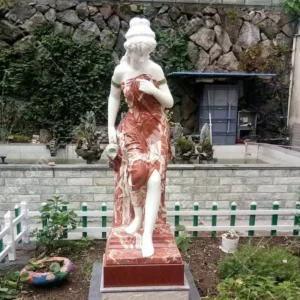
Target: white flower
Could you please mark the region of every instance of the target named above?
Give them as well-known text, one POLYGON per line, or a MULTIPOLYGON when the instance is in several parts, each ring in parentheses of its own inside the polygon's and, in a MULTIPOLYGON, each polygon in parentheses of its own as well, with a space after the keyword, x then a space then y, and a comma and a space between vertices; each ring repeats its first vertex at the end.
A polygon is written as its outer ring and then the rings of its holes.
POLYGON ((281 261, 285 264, 287 263, 287 260, 285 260, 281 261))

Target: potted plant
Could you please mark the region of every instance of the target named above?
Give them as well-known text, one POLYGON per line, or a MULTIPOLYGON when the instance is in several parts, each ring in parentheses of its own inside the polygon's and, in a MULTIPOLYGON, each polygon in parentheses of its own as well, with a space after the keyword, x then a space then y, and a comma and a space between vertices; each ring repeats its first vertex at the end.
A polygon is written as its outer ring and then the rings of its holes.
POLYGON ((41 217, 41 221, 43 225, 42 229, 36 229, 33 231, 33 235, 36 239, 38 250, 42 247, 43 253, 36 259, 30 260, 30 264, 25 267, 21 272, 23 278, 26 276, 25 282, 37 285, 45 285, 55 283, 65 279, 72 269, 72 264, 70 260, 64 257, 44 257, 48 253, 55 253, 55 250, 60 246, 59 242, 67 237, 68 232, 77 227, 77 221, 75 220, 76 214, 72 211, 66 210, 64 206, 69 202, 64 200, 59 196, 53 196, 52 198, 47 200, 47 203, 43 204, 40 209, 41 217))
POLYGON ((100 143, 107 138, 107 131, 104 130, 100 131, 96 126, 96 121, 95 116, 93 112, 87 112, 84 117, 81 118, 81 122, 79 126, 73 131, 73 133, 77 140, 77 145, 75 150, 78 156, 80 156, 87 161, 87 164, 94 164, 99 161, 104 150, 104 147, 101 147, 100 143))
POLYGON ((239 238, 239 237, 235 231, 233 230, 231 230, 224 234, 222 234, 222 244, 220 247, 220 248, 223 252, 230 253, 235 253, 237 249, 239 238))
POLYGON ((29 264, 21 270, 20 275, 24 278, 26 278, 25 282, 30 284, 39 285, 47 285, 57 283, 65 279, 69 274, 72 270, 72 264, 70 260, 66 258, 62 257, 46 257, 40 260, 31 259, 29 264))

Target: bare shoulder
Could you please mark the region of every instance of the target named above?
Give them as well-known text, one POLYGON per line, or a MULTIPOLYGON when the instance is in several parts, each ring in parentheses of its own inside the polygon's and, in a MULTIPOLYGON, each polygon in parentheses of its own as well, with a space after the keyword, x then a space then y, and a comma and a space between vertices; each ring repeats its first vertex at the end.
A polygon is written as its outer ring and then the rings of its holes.
POLYGON ((160 80, 164 78, 165 76, 163 71, 161 67, 161 66, 156 63, 152 61, 150 61, 150 65, 151 73, 157 80, 160 80))
POLYGON ((124 63, 120 63, 122 64, 117 65, 114 71, 113 78, 112 76, 113 80, 117 83, 121 83, 123 79, 126 68, 125 69, 124 63))

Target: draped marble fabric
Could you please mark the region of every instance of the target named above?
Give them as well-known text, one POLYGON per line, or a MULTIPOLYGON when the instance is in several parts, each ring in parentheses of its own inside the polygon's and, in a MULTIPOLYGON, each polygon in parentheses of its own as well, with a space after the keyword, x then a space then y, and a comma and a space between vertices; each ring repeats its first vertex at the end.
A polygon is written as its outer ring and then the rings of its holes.
POLYGON ((157 88, 159 84, 151 75, 144 74, 129 79, 121 83, 121 88, 124 94, 129 110, 118 126, 117 131, 118 155, 114 162, 114 168, 116 173, 115 180, 114 217, 113 227, 128 225, 134 218, 133 206, 143 207, 145 203, 147 188, 147 183, 153 171, 157 170, 161 177, 161 202, 158 214, 157 224, 166 224, 165 189, 167 164, 172 157, 170 141, 170 130, 169 125, 164 113, 164 107, 152 96, 144 93, 139 90, 139 86, 138 79, 145 79, 151 81, 157 88))

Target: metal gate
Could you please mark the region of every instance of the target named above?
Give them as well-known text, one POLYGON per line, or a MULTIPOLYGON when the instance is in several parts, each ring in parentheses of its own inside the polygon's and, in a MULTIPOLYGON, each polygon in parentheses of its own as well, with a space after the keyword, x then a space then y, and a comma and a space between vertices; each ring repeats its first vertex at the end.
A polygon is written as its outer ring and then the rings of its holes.
POLYGON ((237 129, 238 103, 238 85, 205 85, 200 102, 200 132, 205 123, 209 124, 212 140, 212 144, 219 145, 232 145, 236 143, 237 129))

